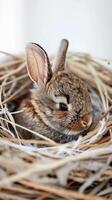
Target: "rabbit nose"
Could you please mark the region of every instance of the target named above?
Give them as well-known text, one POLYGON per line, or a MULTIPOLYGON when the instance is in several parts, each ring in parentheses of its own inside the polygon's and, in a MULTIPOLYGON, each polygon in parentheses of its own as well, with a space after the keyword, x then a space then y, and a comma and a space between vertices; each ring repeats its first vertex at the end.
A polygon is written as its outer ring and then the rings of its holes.
POLYGON ((85 128, 86 128, 88 123, 85 121, 81 121, 81 125, 85 128))
POLYGON ((93 115, 89 116, 89 121, 87 117, 86 121, 84 118, 81 122, 81 124, 83 128, 87 128, 91 125, 92 121, 92 116, 93 115))

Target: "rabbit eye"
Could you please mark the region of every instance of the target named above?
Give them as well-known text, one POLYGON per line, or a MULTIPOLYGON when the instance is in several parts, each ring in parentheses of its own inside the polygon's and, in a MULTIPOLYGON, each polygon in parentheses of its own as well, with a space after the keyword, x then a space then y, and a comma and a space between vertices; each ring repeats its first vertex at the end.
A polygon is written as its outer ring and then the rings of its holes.
POLYGON ((67 104, 66 104, 62 102, 60 102, 59 105, 59 109, 62 111, 68 111, 68 107, 67 104))

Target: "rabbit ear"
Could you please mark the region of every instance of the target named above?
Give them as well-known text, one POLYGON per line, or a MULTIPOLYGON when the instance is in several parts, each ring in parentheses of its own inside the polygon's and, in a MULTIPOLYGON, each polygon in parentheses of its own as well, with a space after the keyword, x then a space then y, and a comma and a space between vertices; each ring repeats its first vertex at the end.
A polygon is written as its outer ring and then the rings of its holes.
POLYGON ((26 47, 26 57, 27 67, 28 73, 30 77, 33 82, 38 82, 40 79, 45 85, 50 79, 52 74, 49 60, 48 56, 45 50, 40 46, 34 43, 29 43, 26 47))
POLYGON ((60 43, 60 45, 55 59, 53 65, 53 69, 54 71, 63 70, 64 68, 66 56, 66 54, 68 47, 69 43, 68 40, 64 39, 62 39, 60 43))

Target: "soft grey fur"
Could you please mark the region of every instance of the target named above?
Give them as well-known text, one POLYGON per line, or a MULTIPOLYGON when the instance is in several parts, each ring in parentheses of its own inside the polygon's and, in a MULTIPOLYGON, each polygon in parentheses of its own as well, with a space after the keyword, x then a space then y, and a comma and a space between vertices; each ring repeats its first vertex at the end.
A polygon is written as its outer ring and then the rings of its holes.
MULTIPOLYGON (((66 52, 68 44, 66 40, 62 40, 61 45, 59 49, 57 57, 58 61, 54 62, 59 65, 55 67, 57 69, 52 72, 48 57, 46 52, 38 45, 34 44, 30 44, 27 49, 27 66, 29 75, 34 82, 35 83, 35 87, 27 98, 22 101, 18 109, 22 109, 25 111, 16 115, 16 122, 21 125, 35 131, 48 137, 54 140, 54 141, 62 143, 70 141, 77 138, 78 135, 82 133, 86 133, 86 132, 90 125, 89 122, 93 115, 95 119, 96 113, 100 111, 99 106, 96 106, 95 104, 97 96, 94 95, 93 91, 91 91, 89 96, 88 90, 86 84, 77 76, 71 72, 64 68, 65 64, 66 52), (63 98, 67 101, 66 103, 68 107, 68 111, 61 112, 59 108, 58 109, 59 103, 56 102, 58 98, 63 98), (82 124, 83 121, 87 121, 87 127, 83 127, 82 124)), ((29 138, 34 137, 30 133, 20 130, 19 131, 23 138, 29 138)))

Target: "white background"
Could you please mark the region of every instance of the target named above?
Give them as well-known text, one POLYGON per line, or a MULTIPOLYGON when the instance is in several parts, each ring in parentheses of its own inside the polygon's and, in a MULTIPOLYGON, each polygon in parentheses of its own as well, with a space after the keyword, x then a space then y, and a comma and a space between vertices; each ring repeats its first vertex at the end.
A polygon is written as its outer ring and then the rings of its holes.
POLYGON ((0 50, 11 52, 19 52, 24 51, 25 44, 28 42, 36 42, 41 44, 49 52, 47 53, 55 52, 58 46, 60 39, 64 37, 69 39, 70 43, 69 50, 88 52, 94 56, 111 59, 112 57, 112 0, 0 0, 0 50))

